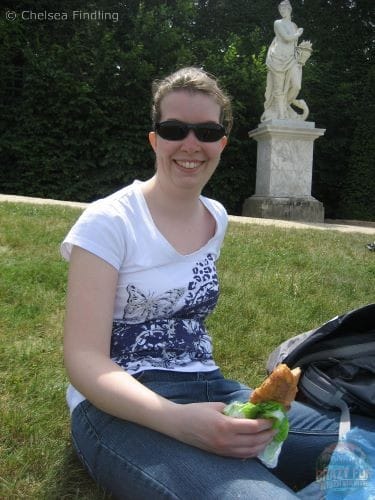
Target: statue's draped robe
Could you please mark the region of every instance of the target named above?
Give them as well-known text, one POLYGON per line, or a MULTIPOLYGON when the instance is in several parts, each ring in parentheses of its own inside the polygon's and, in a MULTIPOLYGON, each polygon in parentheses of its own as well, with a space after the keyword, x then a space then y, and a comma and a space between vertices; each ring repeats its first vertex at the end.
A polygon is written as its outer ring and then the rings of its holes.
POLYGON ((262 122, 266 119, 274 117, 271 108, 274 97, 285 96, 285 103, 287 107, 296 99, 300 89, 302 78, 302 73, 301 68, 298 63, 296 51, 297 44, 297 40, 288 40, 288 38, 294 35, 298 29, 294 22, 285 23, 281 20, 277 20, 274 26, 275 36, 267 52, 266 63, 268 70, 264 105, 265 111, 262 117, 262 122))

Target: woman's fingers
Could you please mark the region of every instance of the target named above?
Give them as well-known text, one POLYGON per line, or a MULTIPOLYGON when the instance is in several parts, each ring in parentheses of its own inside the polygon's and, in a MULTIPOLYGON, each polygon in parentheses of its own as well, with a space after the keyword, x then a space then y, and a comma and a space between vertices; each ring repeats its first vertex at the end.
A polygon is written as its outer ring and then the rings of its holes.
POLYGON ((265 419, 239 419, 227 416, 222 413, 223 407, 226 405, 213 403, 194 403, 189 405, 184 405, 179 409, 185 414, 181 416, 181 431, 179 437, 180 440, 192 445, 219 455, 241 458, 256 457, 272 440, 275 432, 272 428, 272 421, 265 419))

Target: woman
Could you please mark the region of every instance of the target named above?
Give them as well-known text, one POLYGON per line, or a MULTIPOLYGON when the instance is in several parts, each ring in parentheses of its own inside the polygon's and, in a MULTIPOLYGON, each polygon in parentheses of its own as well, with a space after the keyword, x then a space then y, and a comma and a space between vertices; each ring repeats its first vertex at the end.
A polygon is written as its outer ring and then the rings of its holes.
POLYGON ((297 52, 297 46, 298 40, 303 32, 303 28, 298 28, 295 23, 291 21, 292 6, 288 0, 284 0, 279 5, 279 12, 282 18, 275 21, 274 26, 275 37, 272 42, 268 50, 266 61, 268 70, 266 91, 265 95, 266 99, 264 106, 265 110, 260 121, 276 118, 277 119, 299 118, 306 119, 307 114, 299 115, 290 107, 292 103, 301 107, 306 108, 304 101, 300 101, 293 103, 296 99, 301 88, 302 74, 302 65, 298 63, 297 52))
MULTIPOLYGON (((91 205, 78 220, 62 244, 62 255, 70 260, 64 350, 66 368, 71 382, 68 392, 68 401, 72 414, 72 439, 78 454, 95 480, 117 498, 134 500, 151 498, 190 499, 270 498, 276 494, 281 499, 295 498, 293 492, 256 460, 250 458, 256 457, 272 439, 274 433, 268 420, 247 420, 228 417, 221 413, 226 403, 235 400, 247 400, 251 390, 236 382, 224 379, 212 356, 211 340, 204 326, 204 319, 214 308, 218 295, 218 282, 215 267, 227 224, 227 215, 221 204, 201 196, 201 191, 216 169, 232 122, 230 102, 215 80, 199 69, 186 67, 154 85, 153 128, 148 137, 156 157, 155 175, 145 182, 136 182, 112 195, 91 205)), ((280 475, 287 480, 313 481, 315 457, 337 436, 337 423, 295 404, 295 419, 299 428, 296 439, 289 440, 294 456, 288 458, 293 475, 291 480, 280 468, 280 475), (327 429, 311 443, 301 432, 311 422, 319 422, 315 429, 327 429)))

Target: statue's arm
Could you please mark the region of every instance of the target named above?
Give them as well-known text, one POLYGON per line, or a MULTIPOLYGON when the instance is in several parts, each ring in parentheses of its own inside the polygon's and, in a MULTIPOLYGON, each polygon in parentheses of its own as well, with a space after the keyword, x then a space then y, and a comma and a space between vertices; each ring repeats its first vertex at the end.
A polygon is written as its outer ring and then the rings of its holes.
POLYGON ((296 40, 301 36, 303 32, 303 28, 297 28, 295 33, 293 34, 289 34, 286 29, 282 21, 283 20, 276 20, 274 24, 274 30, 276 35, 280 37, 283 41, 288 42, 292 42, 296 40))

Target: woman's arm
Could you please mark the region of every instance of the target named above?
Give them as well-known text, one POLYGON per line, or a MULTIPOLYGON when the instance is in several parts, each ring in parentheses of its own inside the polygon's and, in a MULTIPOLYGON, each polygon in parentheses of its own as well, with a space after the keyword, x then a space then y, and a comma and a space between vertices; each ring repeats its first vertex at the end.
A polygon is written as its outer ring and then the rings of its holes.
POLYGON ((110 344, 114 304, 118 274, 115 268, 96 256, 78 247, 73 247, 70 260, 64 340, 64 356, 67 373, 73 385, 91 402, 100 409, 117 417, 143 425, 187 443, 217 454, 241 457, 255 456, 272 440, 271 422, 266 420, 255 420, 235 419, 221 414, 225 405, 221 403, 205 403, 182 405, 176 404, 158 395, 140 383, 110 359, 110 344))
POLYGON ((66 369, 70 380, 75 387, 97 407, 115 416, 137 422, 150 427, 157 419, 158 412, 167 414, 174 405, 167 400, 161 398, 141 384, 110 359, 110 345, 114 303, 118 274, 114 268, 103 260, 74 245, 70 259, 64 340, 64 357, 66 369), (150 413, 155 416, 155 420, 149 418, 150 413))

